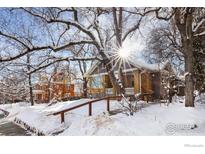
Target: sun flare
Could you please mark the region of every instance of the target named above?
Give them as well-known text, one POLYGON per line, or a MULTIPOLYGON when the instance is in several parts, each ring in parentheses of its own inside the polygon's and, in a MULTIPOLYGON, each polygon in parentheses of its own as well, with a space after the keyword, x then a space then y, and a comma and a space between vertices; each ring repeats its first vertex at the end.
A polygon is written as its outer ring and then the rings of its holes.
POLYGON ((118 52, 118 53, 120 57, 121 58, 125 58, 125 59, 129 57, 130 55, 130 51, 125 49, 124 47, 121 47, 118 52))

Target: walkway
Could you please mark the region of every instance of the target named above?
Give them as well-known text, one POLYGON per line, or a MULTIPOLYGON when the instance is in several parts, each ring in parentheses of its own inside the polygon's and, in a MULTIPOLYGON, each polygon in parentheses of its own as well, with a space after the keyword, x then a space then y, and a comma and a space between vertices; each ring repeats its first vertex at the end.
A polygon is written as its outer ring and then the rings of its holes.
POLYGON ((6 119, 5 117, 4 119, 4 115, 0 114, 0 136, 29 136, 32 134, 28 134, 30 133, 19 126, 15 124, 14 123, 7 120, 6 119))

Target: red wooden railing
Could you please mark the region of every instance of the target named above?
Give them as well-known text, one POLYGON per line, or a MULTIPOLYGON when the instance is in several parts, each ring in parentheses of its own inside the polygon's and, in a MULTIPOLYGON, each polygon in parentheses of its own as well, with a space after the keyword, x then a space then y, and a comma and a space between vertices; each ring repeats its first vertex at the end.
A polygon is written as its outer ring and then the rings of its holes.
POLYGON ((67 109, 62 110, 54 113, 51 115, 59 115, 60 113, 61 117, 61 122, 62 124, 65 120, 65 112, 66 112, 82 107, 88 105, 88 115, 91 116, 92 114, 92 104, 96 102, 98 102, 104 100, 108 100, 106 101, 107 105, 107 110, 109 113, 110 109, 110 100, 112 99, 116 99, 121 100, 122 98, 122 96, 112 96, 110 97, 106 97, 98 99, 97 99, 90 101, 74 106, 67 109))
MULTIPOLYGON (((96 102, 98 102, 104 100, 108 100, 106 101, 107 105, 107 110, 109 113, 110 109, 110 100, 112 99, 116 99, 121 100, 123 96, 109 96, 111 97, 106 97, 102 98, 89 101, 75 106, 71 107, 70 108, 59 111, 56 112, 51 114, 52 115, 59 115, 60 113, 61 117, 61 122, 62 124, 65 120, 65 113, 78 108, 88 105, 88 115, 91 116, 92 114, 92 104, 96 102)), ((152 94, 143 94, 142 96, 141 94, 141 99, 142 99, 146 96, 152 96, 152 94)), ((126 95, 128 96, 124 96, 127 97, 131 97, 134 95, 126 95)), ((148 97, 147 100, 147 104, 149 100, 149 99, 148 97)))

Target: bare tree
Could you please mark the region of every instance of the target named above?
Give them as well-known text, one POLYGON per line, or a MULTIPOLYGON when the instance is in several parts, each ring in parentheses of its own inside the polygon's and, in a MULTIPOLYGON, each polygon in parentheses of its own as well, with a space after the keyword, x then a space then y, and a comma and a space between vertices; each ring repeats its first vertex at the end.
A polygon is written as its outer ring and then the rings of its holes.
POLYGON ((180 41, 182 48, 181 53, 182 53, 184 57, 185 67, 185 106, 190 107, 194 107, 194 93, 193 95, 194 89, 194 59, 193 61, 194 54, 193 43, 194 37, 200 35, 204 34, 204 26, 205 22, 204 13, 204 8, 192 8, 186 7, 184 8, 158 8, 160 9, 155 12, 157 18, 161 20, 169 21, 172 19, 174 24, 176 27, 180 35, 180 41))
POLYGON ((4 76, 2 72, 2 74, 0 82, 0 96, 1 98, 0 102, 3 103, 14 103, 18 101, 25 101, 28 95, 28 90, 26 80, 25 80, 26 78, 23 73, 21 73, 18 71, 17 73, 10 71, 4 71, 4 76))
POLYGON ((36 52, 51 52, 49 59, 54 59, 49 63, 44 62, 32 71, 35 71, 48 66, 59 61, 70 60, 81 61, 97 59, 101 61, 105 66, 113 85, 117 90, 119 94, 124 94, 124 88, 122 74, 122 68, 120 64, 118 77, 115 76, 113 66, 116 61, 112 59, 107 51, 113 50, 113 48, 120 48, 125 40, 130 38, 139 28, 144 18, 148 15, 155 15, 157 19, 164 20, 169 22, 172 20, 174 24, 177 28, 180 35, 182 48, 181 52, 185 58, 185 71, 187 72, 186 81, 186 106, 193 106, 193 59, 190 57, 193 57, 193 36, 201 35, 205 32, 203 31, 204 19, 204 8, 123 8, 19 8, 11 10, 14 11, 19 11, 26 17, 31 17, 31 21, 34 21, 39 24, 37 39, 38 43, 35 42, 24 36, 23 38, 21 33, 12 32, 5 30, 5 26, 0 32, 0 36, 6 41, 14 45, 16 52, 3 54, 0 58, 0 62, 5 62, 17 59, 24 56, 29 53, 36 52), (73 47, 83 45, 85 44, 92 45, 96 50, 95 57, 73 57, 73 53, 70 52, 73 47), (68 51, 69 56, 61 58, 55 56, 55 52, 68 51), (42 33, 48 40, 46 41, 42 39, 42 33))
MULTIPOLYGON (((31 52, 41 51, 48 50, 55 52, 63 50, 68 50, 72 47, 78 45, 87 44, 91 44, 99 51, 95 54, 100 57, 102 61, 105 65, 112 83, 115 88, 120 92, 118 93, 123 93, 124 89, 123 85, 121 86, 120 82, 122 82, 121 75, 119 79, 117 79, 112 68, 113 67, 111 61, 110 57, 106 54, 106 50, 109 49, 108 44, 112 44, 113 36, 116 36, 118 47, 138 29, 140 25, 142 18, 145 15, 135 13, 129 15, 128 11, 127 13, 128 7, 126 10, 122 8, 66 8, 20 8, 21 11, 30 15, 44 25, 48 27, 55 27, 54 25, 61 27, 60 34, 56 34, 58 39, 51 39, 50 43, 39 45, 29 42, 29 44, 19 37, 18 36, 1 31, 0 34, 3 37, 7 38, 20 45, 22 49, 18 54, 6 57, 0 58, 0 62, 10 61, 16 59, 25 55, 31 52), (104 21, 101 19, 103 16, 111 19, 111 24, 107 27, 101 25, 104 21), (132 22, 132 24, 128 24, 129 20, 133 20, 134 18, 136 22, 132 22), (75 36, 79 36, 81 37, 73 37, 74 35, 68 33, 74 31, 75 36), (69 14, 69 19, 63 18, 69 14), (65 38, 69 36, 69 40, 65 38), (113 19, 112 17, 110 14, 113 14, 113 19), (123 27, 126 22, 127 25, 123 27), (112 29, 114 24, 114 30, 112 29), (122 19, 124 15, 124 20, 122 19)), ((134 10, 135 12, 138 10, 134 10)))
MULTIPOLYGON (((28 80, 29 90, 30 100, 32 107, 34 104, 34 100, 33 91, 32 78, 31 74, 28 74, 28 80)), ((27 71, 30 72, 31 68, 31 55, 29 54, 28 53, 26 57, 27 61, 26 60, 27 64, 27 71)))
MULTIPOLYGON (((185 79, 185 106, 189 107, 187 106, 193 107, 194 105, 194 99, 193 95, 194 87, 194 71, 193 67, 194 63, 193 58, 194 54, 193 45, 193 39, 195 35, 199 35, 200 30, 201 26, 205 24, 204 12, 202 12, 203 15, 201 19, 198 20, 198 17, 200 16, 196 16, 196 14, 197 8, 175 8, 175 15, 174 17, 176 25, 181 35, 181 41, 183 48, 183 52, 185 59, 185 70, 186 74, 185 79)), ((203 10, 204 9, 200 10, 203 11, 203 10)))
MULTIPOLYGON (((83 84, 83 97, 87 98, 88 94, 88 89, 87 85, 88 87, 87 83, 88 85, 88 80, 85 76, 85 74, 87 71, 87 67, 88 67, 86 62, 84 61, 82 61, 78 60, 79 68, 81 73, 83 84)), ((88 51, 86 51, 86 49, 84 47, 84 46, 81 48, 83 52, 78 53, 81 54, 82 57, 86 57, 86 54, 89 54, 89 45, 87 48, 88 51)))

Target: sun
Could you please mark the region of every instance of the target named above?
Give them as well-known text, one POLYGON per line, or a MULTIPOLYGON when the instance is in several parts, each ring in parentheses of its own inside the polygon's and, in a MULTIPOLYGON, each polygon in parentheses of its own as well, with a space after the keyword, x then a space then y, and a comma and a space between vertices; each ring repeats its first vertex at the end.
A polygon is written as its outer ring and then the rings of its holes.
POLYGON ((121 47, 120 49, 119 47, 118 53, 120 58, 125 59, 127 59, 130 55, 130 51, 127 49, 123 47, 121 47))

